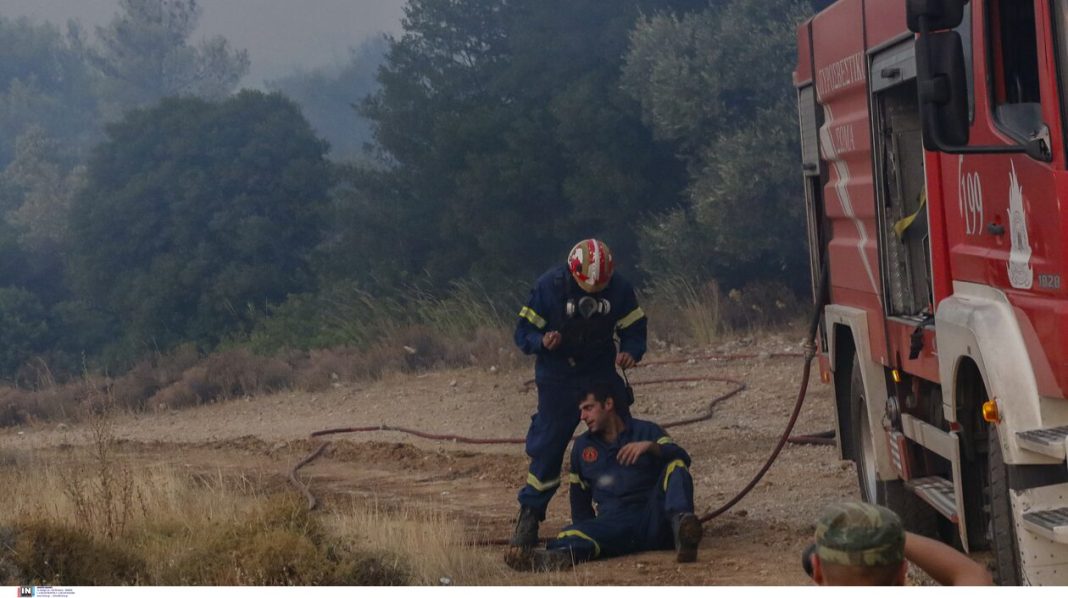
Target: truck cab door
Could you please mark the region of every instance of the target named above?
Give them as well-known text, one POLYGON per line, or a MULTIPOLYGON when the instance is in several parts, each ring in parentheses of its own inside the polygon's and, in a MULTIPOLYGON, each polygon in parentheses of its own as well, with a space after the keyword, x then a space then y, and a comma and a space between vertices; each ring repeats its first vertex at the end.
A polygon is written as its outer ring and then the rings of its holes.
MULTIPOLYGON (((1061 240, 1052 165, 1020 153, 939 154, 945 183, 947 233, 953 279, 984 284, 1007 290, 1029 291, 1038 287, 1039 275, 1050 288, 1059 287, 1060 272, 1054 271, 1061 240)), ((1057 85, 1039 66, 1052 54, 1047 29, 1039 25, 1050 3, 1032 0, 986 0, 971 3, 979 8, 972 16, 975 41, 971 61, 976 73, 975 109, 970 129, 971 144, 1009 147, 1042 137, 1049 146, 1050 123, 1057 123, 1057 85)))

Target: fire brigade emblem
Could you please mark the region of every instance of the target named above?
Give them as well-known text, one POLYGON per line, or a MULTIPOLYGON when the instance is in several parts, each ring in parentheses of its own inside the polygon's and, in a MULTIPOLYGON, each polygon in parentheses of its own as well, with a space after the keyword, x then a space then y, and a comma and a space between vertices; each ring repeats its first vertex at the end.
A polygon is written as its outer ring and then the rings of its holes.
POLYGON ((593 447, 586 447, 582 453, 582 458, 584 462, 590 463, 595 462, 598 458, 598 451, 593 447))
POLYGON ((1014 163, 1011 163, 1008 217, 1009 217, 1011 247, 1008 266, 1008 275, 1010 283, 1015 289, 1032 289, 1034 277, 1033 269, 1030 263, 1032 255, 1023 201, 1022 188, 1016 173, 1014 163))

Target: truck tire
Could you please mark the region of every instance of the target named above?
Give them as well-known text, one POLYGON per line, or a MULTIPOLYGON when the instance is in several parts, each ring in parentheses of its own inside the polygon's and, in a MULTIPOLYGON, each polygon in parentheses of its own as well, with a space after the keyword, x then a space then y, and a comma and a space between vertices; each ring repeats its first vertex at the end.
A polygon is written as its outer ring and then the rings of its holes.
POLYGON ((881 505, 897 513, 908 531, 926 536, 937 536, 938 515, 933 509, 906 488, 902 480, 878 480, 875 452, 875 442, 883 441, 883 430, 872 430, 867 415, 867 399, 863 383, 859 356, 854 355, 850 380, 850 408, 856 469, 861 497, 865 502, 881 505))
POLYGON ((993 557, 995 580, 999 585, 1021 585, 1021 579, 1019 552, 1013 519, 1009 489, 1008 471, 1003 459, 1002 449, 997 428, 992 426, 988 434, 989 449, 988 454, 990 502, 989 510, 991 537, 991 550, 993 557))

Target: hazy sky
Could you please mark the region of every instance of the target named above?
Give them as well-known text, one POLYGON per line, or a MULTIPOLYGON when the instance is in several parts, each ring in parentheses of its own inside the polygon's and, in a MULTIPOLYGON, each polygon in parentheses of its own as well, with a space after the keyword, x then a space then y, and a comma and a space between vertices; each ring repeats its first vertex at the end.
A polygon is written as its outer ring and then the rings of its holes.
MULTIPOLYGON (((258 87, 264 79, 272 79, 288 74, 297 67, 313 68, 346 61, 349 46, 357 46, 369 36, 385 32, 399 34, 404 0, 199 0, 202 9, 199 28, 193 36, 194 43, 204 37, 224 35, 234 47, 248 49, 251 61, 250 73, 243 84, 258 87)), ((91 33, 94 26, 106 24, 117 11, 118 0, 0 0, 0 15, 10 18, 23 16, 52 21, 64 27, 69 18, 79 19, 91 33)))

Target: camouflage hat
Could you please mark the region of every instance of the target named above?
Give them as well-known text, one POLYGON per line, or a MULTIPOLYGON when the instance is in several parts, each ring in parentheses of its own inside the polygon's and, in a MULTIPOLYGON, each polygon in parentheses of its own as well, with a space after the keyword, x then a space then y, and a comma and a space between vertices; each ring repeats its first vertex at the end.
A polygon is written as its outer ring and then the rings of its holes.
POLYGON ((883 507, 859 502, 846 502, 827 506, 819 517, 815 533, 816 551, 821 561, 843 565, 878 566, 900 564, 904 558, 905 533, 901 520, 895 513, 883 507))

